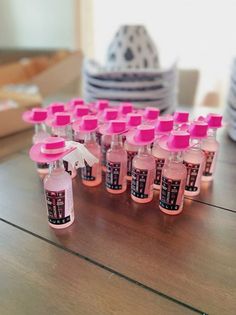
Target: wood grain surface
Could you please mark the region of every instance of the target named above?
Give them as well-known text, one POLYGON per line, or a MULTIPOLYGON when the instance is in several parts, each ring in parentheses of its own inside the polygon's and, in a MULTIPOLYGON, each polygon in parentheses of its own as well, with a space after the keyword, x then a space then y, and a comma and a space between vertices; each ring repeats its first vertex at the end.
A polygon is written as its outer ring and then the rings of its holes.
MULTIPOLYGON (((185 210, 180 216, 172 217, 162 214, 159 210, 157 204, 157 193, 152 203, 145 205, 134 204, 127 193, 117 196, 112 196, 106 192, 103 185, 96 188, 85 188, 78 180, 74 180, 74 195, 76 215, 76 221, 70 228, 63 231, 55 231, 49 228, 47 224, 41 183, 34 171, 34 167, 30 160, 23 154, 19 154, 13 159, 3 163, 0 167, 0 213, 2 218, 41 236, 72 251, 74 254, 78 253, 87 259, 93 264, 104 266, 119 274, 124 275, 132 281, 137 281, 147 286, 151 290, 155 290, 201 311, 212 314, 235 314, 236 306, 235 296, 236 290, 235 278, 236 274, 235 232, 236 218, 235 213, 216 207, 185 199, 185 210)), ((232 179, 236 177, 232 171, 226 175, 232 179)), ((221 185, 222 200, 223 199, 225 186, 221 185)), ((218 167, 225 167, 226 163, 221 162, 218 167)), ((233 189, 231 197, 234 201, 233 189)))
POLYGON ((0 222, 0 237, 1 259, 0 277, 1 281, 0 290, 0 312, 2 315, 23 314, 41 314, 78 314, 85 315, 89 314, 93 315, 100 314, 136 314, 193 314, 194 312, 180 305, 161 297, 123 279, 107 271, 88 263, 84 260, 68 253, 61 249, 51 245, 44 241, 4 223, 0 222))

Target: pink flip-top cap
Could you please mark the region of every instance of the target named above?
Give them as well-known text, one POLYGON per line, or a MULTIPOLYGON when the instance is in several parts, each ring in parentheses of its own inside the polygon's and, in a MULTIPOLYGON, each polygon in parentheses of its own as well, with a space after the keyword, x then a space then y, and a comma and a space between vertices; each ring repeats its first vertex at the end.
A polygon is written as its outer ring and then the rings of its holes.
POLYGON ((127 131, 126 122, 122 120, 111 120, 107 125, 103 125, 99 130, 101 134, 111 135, 116 134, 121 134, 127 131))
POLYGON ((189 127, 189 131, 191 139, 192 138, 205 138, 207 135, 208 124, 206 122, 200 121, 193 121, 189 127))
POLYGON ((155 130, 154 126, 146 125, 141 125, 137 127, 137 129, 132 133, 127 135, 127 142, 128 142, 135 145, 145 145, 149 144, 153 142, 155 138, 155 130))
POLYGON ((132 128, 133 127, 139 126, 142 122, 142 115, 140 114, 130 113, 126 115, 127 119, 127 125, 132 128))
POLYGON ((34 108, 31 110, 27 111, 23 113, 22 118, 25 122, 35 124, 45 121, 47 118, 47 110, 42 108, 34 108))
POLYGON ((125 103, 121 103, 119 107, 119 112, 120 110, 121 114, 125 115, 132 112, 133 110, 133 105, 132 103, 124 102, 125 103))
POLYGON ((48 106, 49 114, 54 114, 58 112, 64 112, 65 110, 65 105, 62 103, 55 103, 51 104, 48 106))
POLYGON ((83 116, 81 121, 79 122, 75 122, 72 127, 75 131, 84 132, 91 132, 95 131, 98 127, 98 118, 96 116, 92 115, 85 115, 87 116, 83 116))
POLYGON ((107 100, 100 100, 98 101, 97 101, 95 106, 98 111, 103 111, 104 109, 109 107, 109 101, 107 100))
POLYGON ((172 116, 161 116, 163 117, 159 117, 157 121, 156 127, 155 129, 156 133, 168 133, 172 131, 174 122, 172 116))
POLYGON ((51 124, 51 126, 56 127, 65 126, 71 123, 71 115, 69 113, 63 112, 57 112, 59 113, 55 113, 54 118, 51 124))
POLYGON ((189 113, 185 111, 176 111, 173 116, 175 124, 176 123, 184 123, 188 122, 189 117, 189 113))
POLYGON ((117 119, 118 115, 118 109, 112 108, 106 108, 105 110, 104 108, 103 117, 104 121, 108 121, 117 119))
POLYGON ((208 123, 209 128, 218 128, 222 127, 222 115, 217 114, 209 113, 206 118, 206 122, 208 123))
POLYGON ((74 111, 74 115, 77 117, 81 117, 87 115, 88 115, 89 111, 89 107, 84 105, 76 105, 74 111))
POLYGON ((158 108, 152 107, 146 107, 144 113, 144 117, 149 120, 156 120, 158 117, 160 113, 160 110, 158 108))
POLYGON ((184 131, 172 131, 169 136, 165 137, 165 136, 160 140, 159 145, 164 149, 170 151, 184 151, 188 149, 189 147, 190 134, 188 132, 184 131))

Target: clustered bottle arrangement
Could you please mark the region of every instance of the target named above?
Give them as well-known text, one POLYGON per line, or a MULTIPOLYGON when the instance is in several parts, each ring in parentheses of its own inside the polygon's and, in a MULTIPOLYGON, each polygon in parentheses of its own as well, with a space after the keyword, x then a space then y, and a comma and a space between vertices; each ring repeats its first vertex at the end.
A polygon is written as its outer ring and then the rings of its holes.
POLYGON ((205 117, 201 117, 195 120, 190 120, 188 112, 177 111, 172 115, 161 116, 159 109, 151 107, 144 109, 139 109, 130 103, 122 103, 118 106, 111 106, 108 100, 100 100, 93 104, 87 104, 81 99, 74 99, 66 104, 58 103, 50 104, 46 109, 36 108, 23 114, 23 119, 27 122, 35 125, 35 133, 30 154, 31 159, 36 162, 37 171, 44 180, 45 195, 48 211, 49 224, 55 228, 64 228, 73 223, 74 217, 72 185, 72 179, 79 176, 83 185, 93 188, 101 184, 104 177, 104 182, 107 192, 111 194, 121 194, 127 191, 134 202, 141 203, 148 203, 155 199, 160 210, 169 215, 179 214, 183 209, 184 196, 194 196, 199 195, 202 181, 212 181, 215 170, 219 144, 216 139, 216 130, 222 126, 222 115, 209 114, 205 117), (78 157, 78 165, 68 158, 77 152, 73 157, 75 159, 76 154, 81 154, 85 158, 78 157), (81 167, 80 173, 76 171, 75 167, 81 167))

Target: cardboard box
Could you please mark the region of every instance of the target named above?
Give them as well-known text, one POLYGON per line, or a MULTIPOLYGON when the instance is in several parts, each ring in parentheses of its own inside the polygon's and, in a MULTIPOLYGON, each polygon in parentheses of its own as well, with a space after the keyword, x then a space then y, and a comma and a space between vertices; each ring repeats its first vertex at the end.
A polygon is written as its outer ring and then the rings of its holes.
POLYGON ((18 108, 12 108, 0 111, 0 137, 6 136, 31 127, 30 125, 23 122, 21 117, 23 112, 36 106, 42 106, 43 97, 52 95, 81 76, 82 53, 78 51, 77 52, 59 52, 50 57, 42 56, 31 58, 22 59, 21 61, 2 65, 0 67, 0 100, 14 100, 18 104, 18 108), (17 92, 7 89, 6 84, 25 84, 36 85, 39 90, 38 94, 31 95, 27 93, 17 92))

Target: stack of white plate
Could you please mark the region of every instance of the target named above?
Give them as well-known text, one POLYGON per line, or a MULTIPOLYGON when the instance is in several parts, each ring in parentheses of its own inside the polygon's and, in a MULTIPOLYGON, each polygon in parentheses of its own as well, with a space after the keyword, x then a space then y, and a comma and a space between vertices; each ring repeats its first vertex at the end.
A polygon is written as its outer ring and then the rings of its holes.
POLYGON ((100 99, 106 99, 115 105, 121 102, 130 102, 139 107, 151 106, 159 108, 162 113, 170 113, 174 111, 176 103, 177 89, 177 68, 175 63, 168 68, 160 68, 159 63, 159 59, 156 48, 144 26, 131 26, 123 26, 119 29, 109 47, 105 66, 101 66, 96 60, 85 59, 83 67, 84 84, 83 87, 84 97, 87 102, 93 102, 100 99))
POLYGON ((228 96, 227 101, 226 113, 225 117, 227 122, 227 127, 228 133, 233 140, 236 141, 236 57, 233 62, 231 71, 230 84, 228 96))

